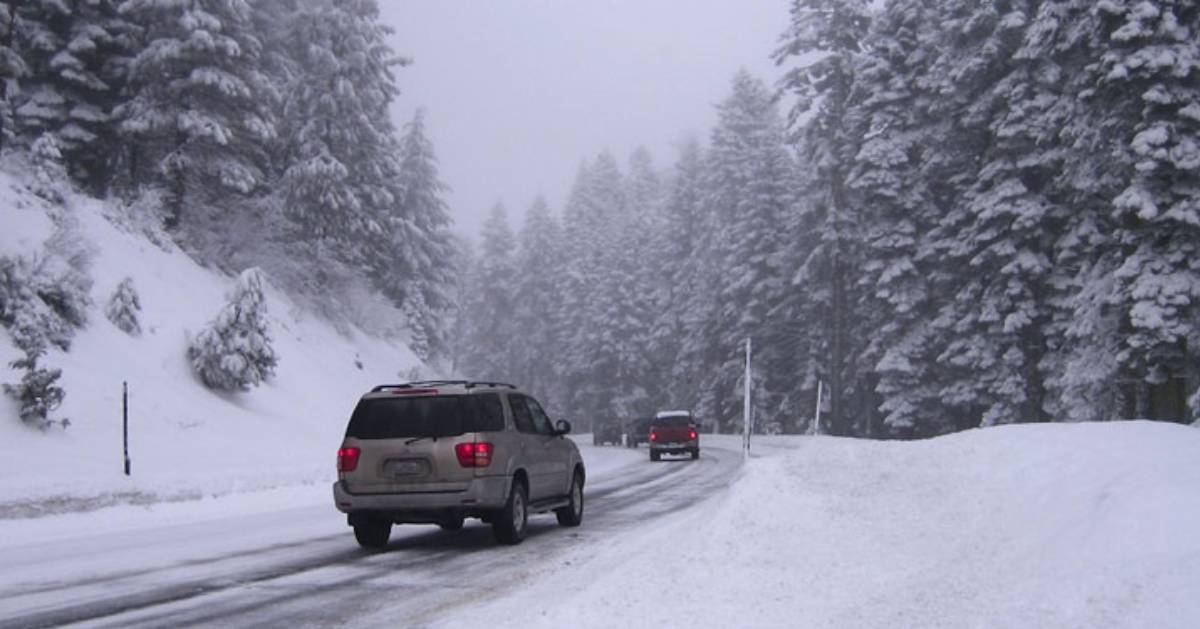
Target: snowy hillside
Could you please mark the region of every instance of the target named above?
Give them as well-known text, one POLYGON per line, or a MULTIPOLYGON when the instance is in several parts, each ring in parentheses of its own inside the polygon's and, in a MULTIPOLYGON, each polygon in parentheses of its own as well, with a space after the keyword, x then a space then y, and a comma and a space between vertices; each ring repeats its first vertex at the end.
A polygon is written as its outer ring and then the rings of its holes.
MULTIPOLYGON (((5 395, 0 402, 0 455, 6 470, 0 477, 0 517, 60 509, 60 501, 32 501, 58 495, 76 507, 81 499, 96 504, 194 496, 331 478, 333 458, 346 419, 358 396, 371 385, 396 379, 420 363, 402 343, 371 337, 352 328, 343 334, 323 320, 308 314, 267 282, 267 305, 270 331, 279 363, 273 379, 244 393, 216 393, 204 387, 193 374, 186 357, 186 340, 210 321, 225 302, 234 278, 201 267, 170 244, 156 245, 136 228, 121 228, 104 216, 114 211, 99 201, 74 196, 69 201, 67 239, 49 216, 45 204, 19 187, 12 177, 0 173, 0 256, 54 256, 45 243, 52 238, 74 240, 75 248, 91 252, 86 272, 92 282, 87 325, 74 336, 69 353, 52 348, 42 363, 61 370, 66 402, 52 416, 70 418, 70 426, 39 432, 20 423, 15 402, 5 395), (126 335, 105 317, 104 308, 120 281, 129 276, 141 300, 141 336, 126 335), (122 476, 121 382, 129 382, 132 478, 122 476)), ((0 381, 13 383, 21 376, 7 364, 20 356, 6 332, 0 334, 0 381)))
MULTIPOLYGON (((755 440, 755 453, 731 491, 658 523, 639 535, 610 541, 602 552, 589 549, 568 555, 532 589, 444 621, 448 627, 465 615, 501 619, 504 627, 690 626, 695 627, 1129 627, 1196 627, 1200 612, 1195 586, 1200 576, 1200 465, 1200 430, 1148 422, 1093 424, 1025 425, 975 430, 921 442, 877 442, 832 438, 780 437, 755 440)), ((727 439, 706 437, 708 444, 727 439)))

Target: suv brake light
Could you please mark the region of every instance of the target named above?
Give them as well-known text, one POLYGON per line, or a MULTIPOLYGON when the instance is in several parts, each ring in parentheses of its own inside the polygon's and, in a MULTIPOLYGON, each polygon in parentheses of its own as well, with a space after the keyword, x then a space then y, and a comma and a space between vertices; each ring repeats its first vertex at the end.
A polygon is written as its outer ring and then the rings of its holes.
POLYGON ((651 432, 649 437, 650 441, 657 441, 659 437, 657 432, 651 432))
POLYGON ((477 442, 475 443, 460 443, 455 446, 455 451, 458 461, 462 467, 488 467, 491 463, 494 447, 492 443, 484 442, 477 442))
POLYGON ((695 440, 698 438, 698 434, 696 430, 692 430, 690 431, 689 432, 689 440, 695 440))
POLYGON ((354 447, 342 448, 338 449, 337 468, 339 472, 353 472, 357 468, 361 452, 360 448, 354 447))

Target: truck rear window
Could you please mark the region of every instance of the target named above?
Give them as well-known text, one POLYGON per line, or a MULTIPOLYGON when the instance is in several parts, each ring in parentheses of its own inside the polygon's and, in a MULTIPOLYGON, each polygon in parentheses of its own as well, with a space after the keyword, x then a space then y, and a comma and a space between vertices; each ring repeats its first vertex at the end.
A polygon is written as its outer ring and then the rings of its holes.
POLYGON ((421 437, 449 437, 471 432, 502 430, 504 426, 503 412, 497 394, 480 394, 478 395, 378 398, 361 400, 353 412, 345 436, 360 439, 387 439, 421 437))

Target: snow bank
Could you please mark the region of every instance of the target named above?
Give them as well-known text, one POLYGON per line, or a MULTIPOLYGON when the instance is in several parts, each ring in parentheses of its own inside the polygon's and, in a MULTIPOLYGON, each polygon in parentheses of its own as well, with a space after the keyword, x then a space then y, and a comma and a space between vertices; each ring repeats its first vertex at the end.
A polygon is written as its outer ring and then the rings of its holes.
MULTIPOLYGON (((5 471, 0 476, 0 518, 114 503, 193 498, 218 493, 332 479, 334 455, 349 413, 361 392, 377 383, 395 380, 419 362, 403 344, 355 332, 341 334, 323 320, 308 315, 275 289, 267 288, 270 328, 280 362, 274 379, 246 393, 218 394, 204 387, 194 376, 186 360, 186 338, 210 321, 224 303, 233 278, 201 267, 176 249, 158 247, 142 236, 119 229, 102 215, 106 209, 102 202, 73 197, 71 210, 85 239, 96 247, 90 274, 94 281, 88 326, 78 333, 69 352, 50 351, 43 364, 62 369, 66 400, 55 416, 71 418, 70 428, 41 433, 21 425, 11 399, 0 399, 0 455, 5 471), (131 276, 142 305, 140 338, 126 335, 104 316, 103 309, 121 279, 131 276), (129 382, 132 478, 122 476, 121 382, 129 382)), ((0 172, 0 255, 28 255, 38 250, 54 230, 43 209, 0 172)), ((20 375, 6 365, 19 355, 5 332, 0 332, 0 381, 15 382, 20 375)))
POLYGON ((504 627, 692 626, 697 627, 1200 627, 1200 598, 1194 594, 1200 568, 1200 432, 1187 427, 1146 422, 1110 424, 1023 425, 977 430, 922 442, 873 442, 817 437, 757 439, 755 453, 731 491, 633 537, 613 541, 613 548, 598 555, 567 558, 578 570, 559 570, 519 597, 500 600, 468 614, 495 619, 504 627))

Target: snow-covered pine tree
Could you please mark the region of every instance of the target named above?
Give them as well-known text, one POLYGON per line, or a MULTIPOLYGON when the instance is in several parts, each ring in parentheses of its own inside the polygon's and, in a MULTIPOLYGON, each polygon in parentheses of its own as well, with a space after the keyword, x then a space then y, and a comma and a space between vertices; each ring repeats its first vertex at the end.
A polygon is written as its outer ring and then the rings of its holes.
POLYGON ((116 130, 111 115, 124 87, 126 67, 135 44, 135 27, 118 13, 116 0, 95 0, 68 2, 60 0, 34 0, 22 4, 17 13, 18 45, 24 53, 27 67, 16 109, 16 123, 27 145, 48 132, 59 137, 67 168, 76 182, 95 194, 104 194, 113 171, 116 130))
POLYGON ((1118 229, 1115 240, 1122 259, 1115 273, 1115 294, 1109 299, 1121 309, 1128 331, 1121 357, 1124 373, 1141 382, 1132 411, 1138 416, 1187 421, 1200 417, 1200 56, 1196 43, 1200 28, 1200 7, 1195 2, 1106 0, 1097 4, 1104 46, 1097 68, 1100 101, 1123 120, 1114 130, 1125 143, 1125 157, 1132 166, 1124 187, 1112 202, 1118 229), (1187 397, 1190 411, 1177 401, 1187 397))
POLYGON ((55 204, 63 204, 66 198, 65 191, 69 187, 60 144, 56 136, 52 133, 44 133, 34 141, 29 151, 33 177, 30 187, 33 192, 40 197, 55 204))
POLYGON ((146 42, 129 64, 128 79, 129 97, 116 108, 120 135, 131 146, 130 167, 134 186, 156 182, 166 190, 166 227, 176 229, 185 217, 185 207, 227 199, 229 194, 249 195, 264 185, 270 142, 276 135, 275 111, 279 96, 261 67, 261 44, 253 27, 251 6, 244 0, 195 0, 185 3, 168 0, 123 0, 119 12, 143 31, 146 42))
POLYGON ((430 353, 420 356, 425 359, 445 353, 444 331, 437 326, 450 306, 449 292, 454 278, 450 263, 453 254, 449 228, 451 222, 443 196, 449 188, 439 178, 434 148, 425 131, 424 112, 419 109, 405 128, 399 149, 399 179, 396 185, 400 193, 391 216, 394 261, 379 273, 377 282, 394 301, 403 305, 414 317, 412 324, 422 327, 420 334, 426 339, 430 353))
POLYGON ((16 384, 3 384, 3 391, 19 403, 18 415, 23 422, 39 429, 44 430, 54 423, 60 423, 65 429, 69 424, 69 419, 51 420, 48 414, 60 406, 65 397, 65 391, 56 383, 61 375, 61 369, 47 369, 38 366, 38 362, 44 353, 44 347, 25 352, 25 357, 12 361, 9 366, 13 369, 23 369, 24 373, 20 382, 16 384))
POLYGON ((105 311, 106 317, 121 330, 133 336, 138 336, 142 333, 139 318, 141 308, 140 299, 133 285, 132 277, 126 277, 119 283, 110 299, 105 311))
POLYGON ((228 298, 228 302, 207 327, 189 341, 188 357, 193 369, 207 387, 220 390, 248 390, 272 375, 278 362, 268 327, 267 312, 261 271, 253 268, 242 272, 228 298))
MULTIPOLYGON (((298 4, 295 11, 286 16, 283 41, 289 44, 294 76, 285 88, 281 121, 284 157, 283 183, 287 198, 286 212, 303 240, 324 240, 341 246, 349 263, 367 267, 377 274, 388 274, 404 283, 413 280, 388 267, 395 262, 391 218, 410 222, 416 230, 415 218, 395 214, 404 192, 396 130, 388 108, 399 92, 392 69, 407 62, 396 56, 386 40, 392 30, 381 22, 375 0, 318 0, 298 4)), ((436 223, 436 213, 441 210, 435 172, 418 174, 429 182, 419 201, 432 204, 425 219, 436 223)))
POLYGON ((23 76, 26 70, 26 64, 22 55, 16 47, 15 11, 14 2, 0 2, 0 151, 9 146, 15 135, 13 114, 10 102, 10 86, 23 76))
POLYGON ((609 416, 613 413, 611 392, 617 375, 618 357, 613 337, 615 322, 607 317, 612 288, 610 272, 624 253, 618 240, 625 209, 623 176, 614 157, 607 150, 585 167, 581 168, 564 212, 565 239, 570 257, 566 262, 567 273, 560 321, 564 332, 564 363, 569 367, 566 374, 571 407, 588 416, 609 416))
POLYGON ((515 261, 514 293, 520 296, 513 304, 512 320, 519 339, 527 339, 512 348, 512 360, 517 366, 519 381, 550 409, 565 409, 561 384, 561 330, 555 318, 559 314, 557 306, 561 296, 561 281, 566 253, 563 248, 561 227, 543 198, 538 196, 526 212, 522 228, 518 235, 518 250, 515 261))
POLYGON ((702 275, 708 255, 700 254, 709 222, 704 201, 708 196, 705 190, 704 156, 698 142, 692 137, 682 145, 679 156, 665 184, 662 216, 655 244, 658 253, 656 270, 662 275, 653 286, 655 319, 652 323, 651 336, 645 348, 662 371, 665 382, 662 386, 663 402, 679 408, 691 409, 697 406, 698 384, 702 372, 699 357, 703 346, 699 321, 701 311, 692 300, 698 300, 711 283, 702 275))
POLYGON ((869 389, 859 378, 859 345, 864 336, 856 331, 858 305, 853 269, 860 267, 859 208, 853 204, 846 182, 850 161, 858 151, 853 121, 847 118, 853 92, 854 70, 867 38, 872 13, 866 0, 794 0, 791 9, 791 23, 774 55, 776 63, 794 63, 781 80, 781 88, 797 99, 788 117, 807 166, 816 170, 818 185, 809 195, 812 201, 804 206, 816 214, 809 222, 819 235, 819 244, 806 259, 798 288, 807 291, 813 301, 804 321, 822 321, 824 333, 814 340, 821 344, 819 371, 830 392, 830 427, 832 434, 850 434, 853 418, 865 418, 873 409, 857 404, 848 409, 846 403, 867 401, 869 389))
POLYGON ((949 135, 950 122, 928 111, 932 101, 930 67, 937 56, 937 0, 899 0, 890 3, 873 19, 866 53, 858 57, 850 117, 858 122, 862 141, 850 167, 846 185, 861 197, 864 216, 864 260, 860 280, 864 293, 866 328, 871 330, 862 360, 873 367, 883 426, 868 425, 867 436, 935 434, 953 423, 940 403, 939 390, 942 378, 936 358, 941 340, 932 323, 939 287, 945 285, 949 269, 940 265, 927 237, 941 218, 940 200, 934 193, 947 171, 963 161, 942 139, 949 135))
POLYGON ((943 311, 953 338, 941 358, 958 368, 946 389, 949 401, 983 424, 1047 420, 1045 377, 1040 368, 1048 353, 1048 327, 1053 317, 1052 259, 1056 240, 1070 212, 1058 202, 1053 184, 1064 155, 1056 138, 1065 114, 1060 97, 1062 70, 1041 46, 1023 48, 1024 33, 1032 18, 1025 3, 991 6, 963 4, 964 8, 951 14, 948 23, 962 25, 969 35, 955 37, 960 44, 945 51, 956 71, 943 92, 943 98, 966 105, 957 117, 965 122, 959 137, 976 138, 976 173, 943 220, 941 234, 947 261, 960 269, 955 294, 943 311))
POLYGON ((463 351, 459 369, 469 377, 510 381, 519 375, 511 358, 514 343, 524 343, 528 340, 514 335, 513 307, 519 297, 515 290, 515 239, 508 222, 507 211, 501 203, 496 203, 481 229, 481 249, 467 280, 471 288, 466 301, 466 337, 469 341, 463 351))
MULTIPOLYGON (((785 280, 790 274, 785 253, 790 247, 786 226, 789 214, 795 210, 795 166, 787 149, 784 122, 766 85, 742 69, 733 77, 731 94, 718 106, 718 122, 711 135, 706 187, 717 223, 722 280, 717 285, 717 362, 700 386, 707 390, 723 392, 716 407, 706 411, 729 421, 739 417, 741 401, 733 393, 744 366, 744 339, 751 337, 762 341, 756 360, 762 372, 778 376, 778 383, 761 383, 769 390, 793 386, 794 378, 777 363, 788 359, 776 334, 785 322, 773 317, 789 289, 785 280)), ((758 400, 765 405, 777 402, 767 399, 758 400)))

